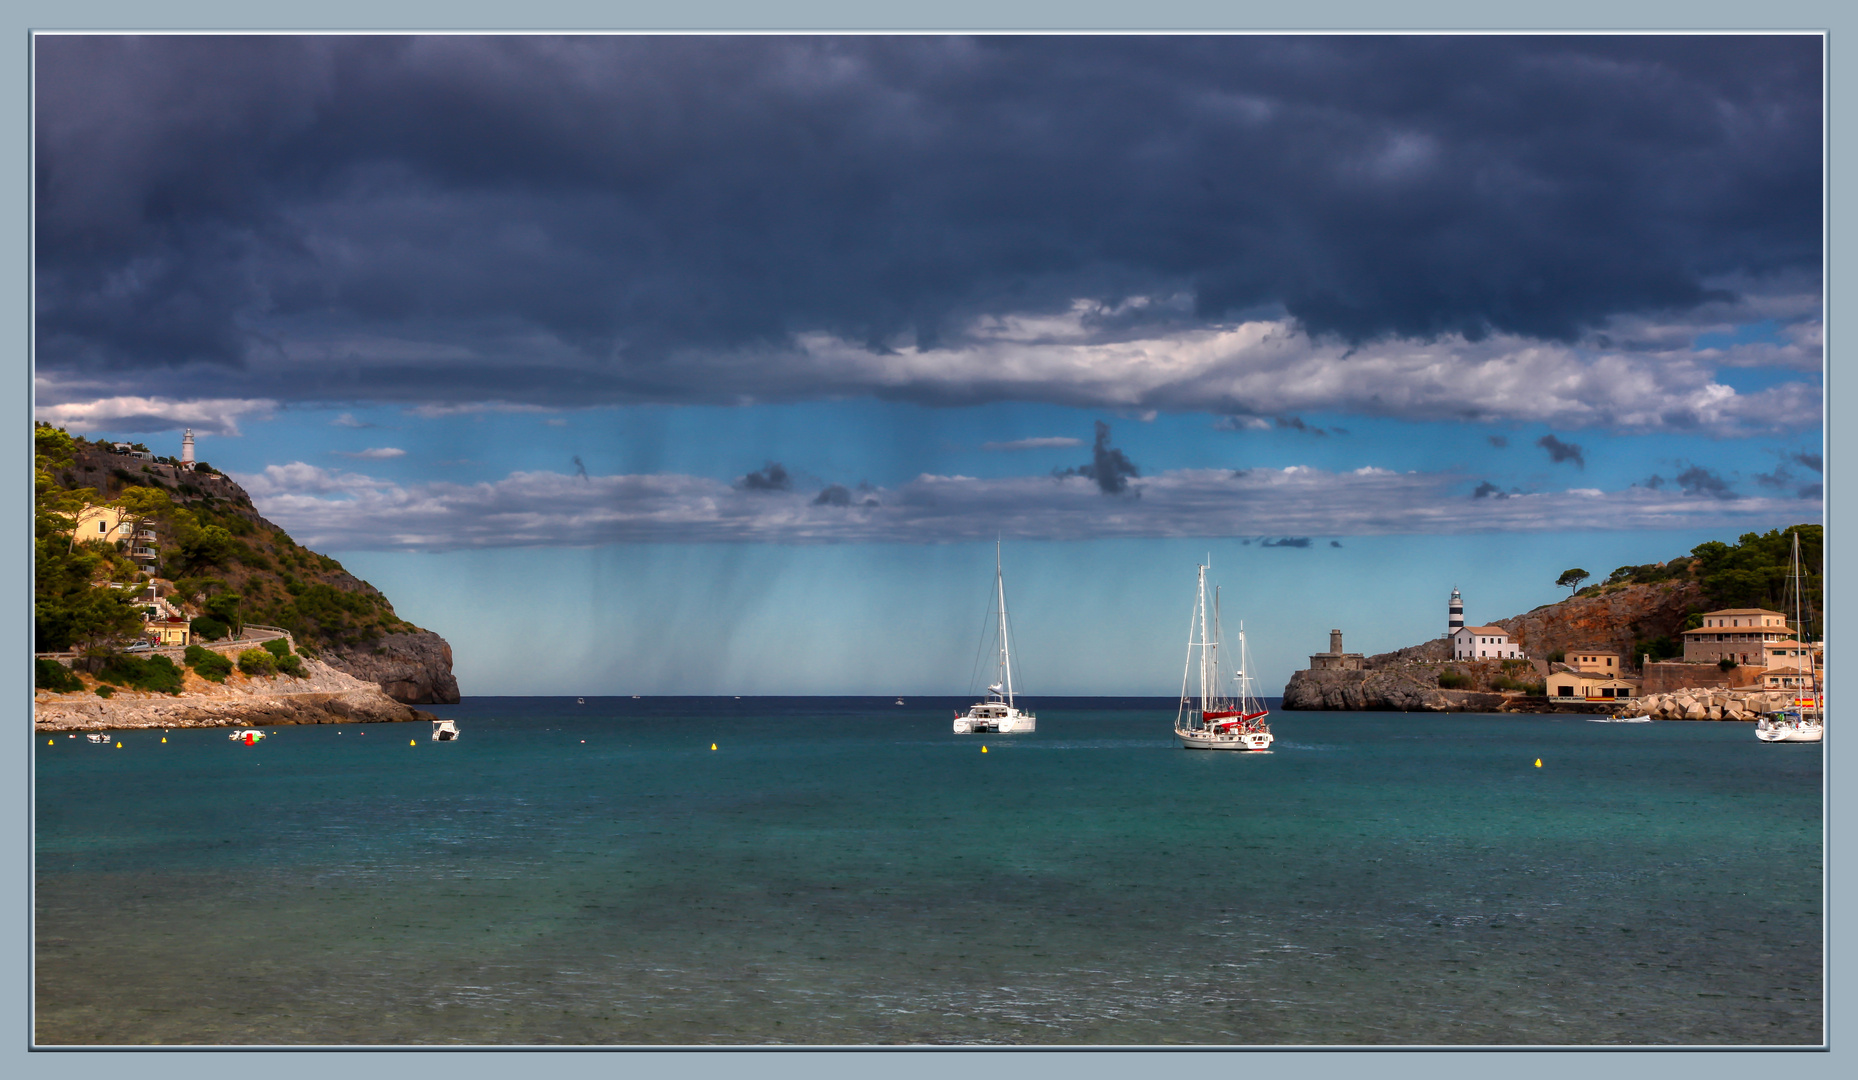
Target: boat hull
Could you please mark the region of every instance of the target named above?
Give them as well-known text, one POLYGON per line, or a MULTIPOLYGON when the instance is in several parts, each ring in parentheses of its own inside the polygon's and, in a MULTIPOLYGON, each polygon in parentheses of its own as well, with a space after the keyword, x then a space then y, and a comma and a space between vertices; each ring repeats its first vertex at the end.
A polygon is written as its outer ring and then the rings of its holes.
POLYGON ((1175 732, 1184 749, 1225 750, 1229 751, 1256 752, 1269 750, 1275 738, 1270 731, 1221 733, 1176 727, 1175 732))
POLYGON ((1029 715, 1021 715, 1016 717, 1002 718, 985 718, 957 717, 953 723, 953 732, 959 734, 1004 734, 1031 733, 1036 730, 1036 717, 1029 715))
POLYGON ((1790 723, 1758 728, 1756 733, 1759 740, 1765 742, 1810 742, 1815 743, 1823 741, 1823 724, 1794 724, 1790 723))

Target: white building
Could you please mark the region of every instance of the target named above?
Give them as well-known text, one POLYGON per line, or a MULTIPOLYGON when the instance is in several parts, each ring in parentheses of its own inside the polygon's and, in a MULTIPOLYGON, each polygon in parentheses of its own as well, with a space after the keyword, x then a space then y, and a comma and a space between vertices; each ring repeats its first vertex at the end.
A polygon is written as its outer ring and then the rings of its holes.
POLYGON ((1497 626, 1464 626, 1450 636, 1454 660, 1467 660, 1513 658, 1521 658, 1523 654, 1519 646, 1510 641, 1506 631, 1497 626))

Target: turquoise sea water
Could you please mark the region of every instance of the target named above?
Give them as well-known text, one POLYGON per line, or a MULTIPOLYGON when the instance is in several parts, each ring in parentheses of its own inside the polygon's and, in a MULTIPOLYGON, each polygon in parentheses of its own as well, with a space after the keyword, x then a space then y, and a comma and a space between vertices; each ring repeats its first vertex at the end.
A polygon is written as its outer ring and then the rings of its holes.
POLYGON ((840 699, 476 699, 449 709, 464 737, 434 745, 424 724, 283 728, 251 748, 212 730, 120 733, 122 747, 37 740, 36 1039, 43 1044, 241 1043, 814 1044, 1812 1044, 1822 1041, 1821 756, 1818 745, 1759 745, 1746 723, 1593 724, 1580 719, 1278 712, 1274 754, 1184 752, 1170 738, 1171 701, 1039 700, 1034 736, 953 736, 950 702, 840 699))

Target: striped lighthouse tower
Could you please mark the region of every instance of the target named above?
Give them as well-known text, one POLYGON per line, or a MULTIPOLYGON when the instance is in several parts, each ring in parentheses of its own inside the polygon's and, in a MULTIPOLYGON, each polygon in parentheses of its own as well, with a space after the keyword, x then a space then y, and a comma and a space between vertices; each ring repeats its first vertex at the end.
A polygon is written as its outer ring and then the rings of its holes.
POLYGON ((1459 590, 1455 587, 1451 595, 1448 608, 1448 637, 1454 635, 1464 627, 1463 604, 1459 590))

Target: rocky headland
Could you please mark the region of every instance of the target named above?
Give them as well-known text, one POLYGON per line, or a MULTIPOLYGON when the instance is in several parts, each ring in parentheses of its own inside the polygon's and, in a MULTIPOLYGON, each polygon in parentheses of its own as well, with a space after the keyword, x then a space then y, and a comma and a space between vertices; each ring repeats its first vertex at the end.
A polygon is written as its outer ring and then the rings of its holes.
POLYGON ((112 451, 107 445, 72 439, 67 459, 45 463, 49 480, 65 490, 90 490, 85 499, 119 500, 129 488, 149 488, 166 494, 173 512, 159 512, 143 524, 154 532, 161 559, 155 571, 163 595, 191 618, 204 614, 216 594, 236 594, 244 623, 284 627, 301 651, 378 688, 402 704, 455 703, 460 699, 450 646, 440 635, 402 620, 379 589, 347 572, 336 560, 306 549, 257 512, 248 493, 236 481, 205 466, 189 471, 169 461, 145 461, 112 451))
POLYGON ((42 733, 128 729, 392 722, 436 719, 432 714, 413 708, 388 696, 377 683, 359 679, 320 661, 305 658, 303 676, 248 677, 234 670, 223 684, 211 682, 189 669, 180 695, 117 689, 107 699, 96 695, 94 681, 85 676, 86 692, 61 694, 39 691, 34 700, 34 729, 42 733))
MULTIPOLYGON (((1284 687, 1282 708, 1289 710, 1480 712, 1614 712, 1638 707, 1637 703, 1552 703, 1530 686, 1548 674, 1545 662, 1525 660, 1452 661, 1448 643, 1441 638, 1385 653, 1365 657, 1359 670, 1302 670, 1294 673, 1284 687)), ((1703 588, 1694 580, 1678 580, 1599 586, 1572 598, 1489 624, 1504 628, 1531 658, 1583 648, 1607 649, 1635 661, 1635 646, 1647 640, 1679 634, 1687 617, 1707 604, 1703 588)), ((1719 702, 1714 716, 1706 703, 1696 717, 1687 703, 1664 718, 1720 719, 1725 707, 1719 702)), ((1731 709, 1739 719, 1754 719, 1753 712, 1738 705, 1731 709)), ((1690 690, 1687 702, 1712 695, 1709 689, 1690 690)))

